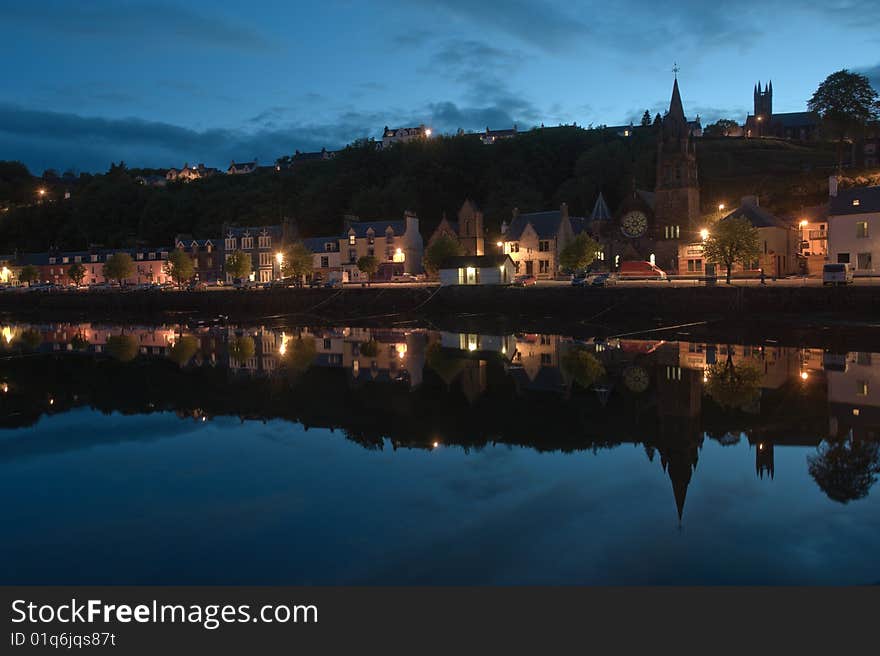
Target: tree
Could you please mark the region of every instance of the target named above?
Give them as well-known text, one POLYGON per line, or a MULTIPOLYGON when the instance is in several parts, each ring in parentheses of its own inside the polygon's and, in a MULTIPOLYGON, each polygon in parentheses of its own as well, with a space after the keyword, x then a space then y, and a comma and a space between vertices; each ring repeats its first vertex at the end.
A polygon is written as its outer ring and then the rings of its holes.
POLYGON ((586 349, 582 347, 575 347, 563 356, 560 363, 562 370, 575 382, 584 389, 588 389, 605 374, 605 369, 601 362, 591 353, 586 349))
POLYGON ((704 135, 712 137, 727 137, 729 136, 739 129, 739 124, 734 120, 721 118, 714 123, 707 126, 704 131, 704 135))
POLYGON ((314 337, 304 337, 300 335, 295 339, 291 340, 286 346, 282 362, 287 369, 294 374, 298 374, 306 371, 313 363, 316 357, 317 351, 314 337))
POLYGON ((464 250, 458 241, 449 236, 444 234, 437 238, 425 251, 423 257, 423 265, 427 273, 434 275, 438 273, 444 262, 451 257, 460 256, 464 254, 464 250))
POLYGON ((849 438, 823 442, 817 449, 817 454, 808 457, 808 469, 812 478, 830 499, 845 504, 850 501, 866 497, 880 472, 880 443, 849 438))
POLYGON ((718 362, 710 366, 705 375, 706 379, 705 391, 721 408, 733 410, 737 409, 747 411, 752 409, 760 396, 761 370, 754 364, 746 362, 734 364, 732 357, 732 348, 728 347, 727 359, 723 362, 718 362))
POLYGON ((199 339, 192 335, 183 335, 170 347, 168 355, 169 359, 181 367, 185 366, 196 354, 199 349, 199 339))
POLYGON ((67 273, 68 277, 75 282, 76 286, 81 286, 86 273, 86 269, 82 264, 78 263, 74 263, 68 268, 67 273))
POLYGON ((360 257, 357 261, 357 268, 368 276, 368 281, 371 280, 373 275, 377 272, 379 264, 378 259, 374 256, 367 255, 360 257))
POLYGON ((225 266, 226 272, 234 278, 239 278, 244 279, 250 276, 252 269, 252 257, 247 253, 239 250, 232 253, 226 261, 225 266))
POLYGON ((31 265, 25 265, 19 273, 19 281, 22 283, 26 283, 31 284, 39 281, 40 275, 39 269, 35 266, 31 265))
POLYGON ((303 242, 299 241, 294 243, 282 252, 281 276, 286 277, 295 277, 302 280, 302 277, 311 275, 313 271, 314 254, 303 242))
POLYGON ((641 126, 646 127, 650 127, 652 123, 651 116, 649 110, 645 110, 645 111, 641 119, 641 126))
POLYGON ((559 262, 563 269, 572 272, 585 269, 596 260, 597 253, 600 249, 600 245, 585 232, 581 232, 564 246, 559 256, 559 262))
POLYGON ((126 278, 130 277, 134 272, 135 266, 131 256, 126 253, 115 253, 108 258, 103 267, 103 274, 106 279, 116 280, 121 286, 126 278))
POLYGON ((704 244, 704 256, 706 261, 722 264, 726 269, 726 283, 730 284, 733 263, 740 262, 745 266, 760 255, 758 230, 744 217, 731 217, 716 223, 712 230, 711 234, 704 244))
POLYGON ((842 169, 843 146, 846 139, 854 137, 862 132, 870 121, 880 119, 880 103, 877 92, 871 85, 869 80, 866 76, 843 69, 830 75, 821 83, 808 102, 808 108, 819 116, 823 128, 829 136, 836 138, 838 153, 838 171, 842 169))
POLYGON ((120 362, 129 362, 133 360, 137 357, 139 346, 137 338, 132 335, 121 334, 119 335, 113 335, 107 338, 106 347, 107 353, 114 359, 120 362))
POLYGON ((168 275, 170 275, 179 288, 181 287, 183 282, 187 281, 193 277, 195 270, 193 258, 180 248, 177 248, 169 253, 166 268, 168 275))

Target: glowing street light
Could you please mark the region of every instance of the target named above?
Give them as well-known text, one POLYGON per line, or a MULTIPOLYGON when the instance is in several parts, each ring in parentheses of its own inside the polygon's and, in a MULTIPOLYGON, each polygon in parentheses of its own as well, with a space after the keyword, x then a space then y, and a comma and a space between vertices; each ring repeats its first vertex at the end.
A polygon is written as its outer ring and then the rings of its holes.
POLYGON ((431 137, 432 133, 432 129, 428 128, 426 129, 425 130, 425 136, 427 137, 431 137))
POLYGON ((700 236, 702 241, 706 241, 709 237, 710 233, 708 229, 704 228, 705 229, 700 230, 700 236))
POLYGON ((724 210, 726 206, 725 203, 720 203, 718 206, 718 210, 721 211, 723 211, 724 210))
POLYGON ((806 371, 802 371, 800 374, 800 378, 804 381, 808 380, 809 376, 808 372, 806 371))
POLYGON ((801 220, 799 223, 799 226, 801 229, 805 228, 808 224, 809 223, 805 220, 801 220))

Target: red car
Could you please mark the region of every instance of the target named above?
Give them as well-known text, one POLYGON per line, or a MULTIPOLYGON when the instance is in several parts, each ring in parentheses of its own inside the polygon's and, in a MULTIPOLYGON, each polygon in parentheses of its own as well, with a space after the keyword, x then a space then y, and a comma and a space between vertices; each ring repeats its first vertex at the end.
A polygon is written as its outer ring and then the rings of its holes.
POLYGON ((513 284, 516 286, 526 287, 527 286, 533 286, 537 284, 537 279, 532 275, 519 275, 514 278, 513 284))

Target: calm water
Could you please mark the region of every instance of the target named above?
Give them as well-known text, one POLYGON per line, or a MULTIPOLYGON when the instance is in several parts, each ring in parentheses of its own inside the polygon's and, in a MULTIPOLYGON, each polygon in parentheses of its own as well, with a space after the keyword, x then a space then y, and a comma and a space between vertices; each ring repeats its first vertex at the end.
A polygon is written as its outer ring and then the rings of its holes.
POLYGON ((273 328, 188 325, 0 324, 0 583, 483 584, 506 583, 783 583, 856 584, 880 582, 880 490, 873 486, 880 469, 880 354, 755 345, 649 340, 577 340, 553 334, 478 335, 411 328, 273 328))

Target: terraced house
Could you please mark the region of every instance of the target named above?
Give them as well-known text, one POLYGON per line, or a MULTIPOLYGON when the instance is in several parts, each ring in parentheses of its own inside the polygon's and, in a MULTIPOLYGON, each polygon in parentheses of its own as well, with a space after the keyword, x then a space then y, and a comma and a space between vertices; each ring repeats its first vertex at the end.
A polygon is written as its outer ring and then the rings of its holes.
MULTIPOLYGON (((241 251, 251 256, 252 264, 251 280, 262 282, 268 282, 280 276, 280 269, 276 256, 293 237, 294 229, 289 223, 280 225, 249 227, 241 227, 225 226, 222 233, 223 260, 224 264, 234 252, 241 251)), ((232 276, 226 271, 225 278, 227 283, 232 282, 232 276)))

